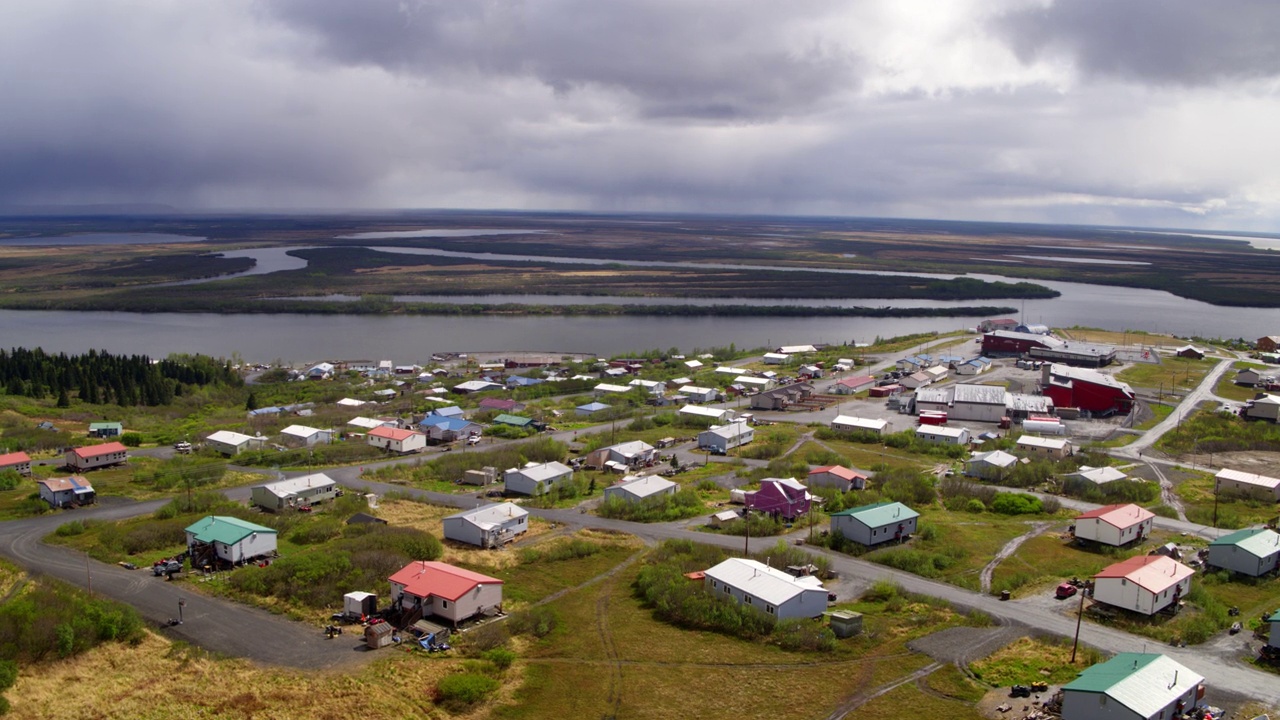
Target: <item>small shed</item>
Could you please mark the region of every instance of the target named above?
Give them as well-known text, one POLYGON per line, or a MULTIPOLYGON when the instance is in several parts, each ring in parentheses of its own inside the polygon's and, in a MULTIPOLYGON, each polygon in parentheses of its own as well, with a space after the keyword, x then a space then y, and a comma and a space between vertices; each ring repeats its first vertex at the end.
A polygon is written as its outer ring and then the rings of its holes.
POLYGON ((344 594, 344 614, 349 618, 362 618, 374 615, 377 611, 377 597, 374 593, 359 591, 354 591, 344 594))
POLYGON ((834 634, 839 638, 846 638, 855 636, 860 634, 862 630, 862 614, 854 611, 843 610, 828 613, 829 624, 834 634))
POLYGON ((384 622, 379 622, 366 626, 364 634, 366 644, 370 650, 374 650, 391 645, 394 642, 393 637, 394 629, 391 624, 384 622))

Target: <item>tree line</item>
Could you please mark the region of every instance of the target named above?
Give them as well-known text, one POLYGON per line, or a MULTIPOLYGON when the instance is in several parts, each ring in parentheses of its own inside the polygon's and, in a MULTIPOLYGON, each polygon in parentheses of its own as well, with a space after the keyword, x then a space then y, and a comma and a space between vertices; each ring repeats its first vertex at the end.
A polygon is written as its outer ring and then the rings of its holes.
POLYGON ((0 348, 0 385, 6 394, 40 399, 57 396, 59 407, 68 407, 72 391, 85 403, 156 406, 168 404, 184 392, 184 387, 213 385, 238 386, 243 382, 229 362, 201 355, 173 355, 157 362, 144 355, 120 355, 94 350, 82 355, 50 354, 41 349, 15 348, 7 351, 0 348))

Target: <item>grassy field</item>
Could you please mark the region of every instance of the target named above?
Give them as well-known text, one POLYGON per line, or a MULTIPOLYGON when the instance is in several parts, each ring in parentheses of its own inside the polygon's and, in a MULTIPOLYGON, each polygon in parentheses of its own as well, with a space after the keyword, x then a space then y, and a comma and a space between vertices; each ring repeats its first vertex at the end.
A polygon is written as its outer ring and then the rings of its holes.
POLYGON ((1057 685, 1073 681, 1083 669, 1104 659, 1098 651, 1085 647, 1078 650, 1075 664, 1071 663, 1071 644, 1067 641, 1048 641, 1043 639, 1023 637, 1002 648, 986 658, 970 664, 970 669, 975 676, 995 687, 1003 687, 1034 682, 1046 682, 1057 685))
POLYGON ((1191 389, 1198 385, 1209 372, 1218 364, 1218 360, 1209 357, 1201 360, 1173 357, 1162 357, 1160 364, 1141 363, 1133 364, 1116 374, 1116 378, 1137 387, 1155 389, 1162 388, 1166 393, 1176 389, 1191 389))
POLYGON ((936 464, 936 460, 919 456, 906 451, 879 445, 864 444, 832 439, 820 441, 822 445, 830 449, 844 458, 854 467, 867 469, 880 463, 891 468, 901 468, 924 469, 936 464))
MULTIPOLYGON (((1213 525, 1215 514, 1215 479, 1210 473, 1185 471, 1179 474, 1184 478, 1175 484, 1174 491, 1183 501, 1188 519, 1201 524, 1213 525)), ((1275 503, 1220 493, 1217 498, 1216 507, 1217 528, 1236 529, 1275 520, 1279 511, 1275 503)))
POLYGON ((1214 393, 1221 397, 1242 402, 1253 399, 1257 392, 1254 388, 1238 385, 1234 382, 1236 371, 1249 368, 1258 369, 1265 369, 1275 367, 1263 364, 1244 361, 1238 361, 1233 364, 1232 369, 1227 371, 1218 382, 1214 389, 1214 393))
POLYGON ((1048 531, 1025 542, 1011 555, 995 568, 992 578, 992 591, 1010 590, 1016 598, 1036 593, 1050 593, 1057 584, 1072 577, 1087 579, 1104 568, 1134 555, 1144 554, 1150 549, 1169 541, 1170 533, 1159 531, 1152 533, 1149 540, 1129 548, 1086 548, 1075 545, 1066 529, 1066 521, 1048 531))
POLYGON ((1055 329, 1055 333, 1066 339, 1094 343, 1110 344, 1120 346, 1179 347, 1187 343, 1170 335, 1135 330, 1121 332, 1104 330, 1096 328, 1072 327, 1068 328, 1055 329))

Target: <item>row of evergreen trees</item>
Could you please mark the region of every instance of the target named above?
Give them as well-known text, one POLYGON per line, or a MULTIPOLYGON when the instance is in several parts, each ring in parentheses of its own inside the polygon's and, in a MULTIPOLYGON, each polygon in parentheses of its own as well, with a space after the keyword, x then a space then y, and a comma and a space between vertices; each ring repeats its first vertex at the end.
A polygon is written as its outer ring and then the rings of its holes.
POLYGON ((222 385, 239 386, 243 381, 228 362, 201 355, 173 355, 156 363, 144 355, 115 355, 102 351, 91 350, 84 355, 49 354, 40 349, 15 348, 9 351, 0 349, 0 385, 6 394, 36 398, 57 397, 59 406, 69 405, 70 394, 75 391, 85 403, 156 406, 168 404, 188 386, 222 385))

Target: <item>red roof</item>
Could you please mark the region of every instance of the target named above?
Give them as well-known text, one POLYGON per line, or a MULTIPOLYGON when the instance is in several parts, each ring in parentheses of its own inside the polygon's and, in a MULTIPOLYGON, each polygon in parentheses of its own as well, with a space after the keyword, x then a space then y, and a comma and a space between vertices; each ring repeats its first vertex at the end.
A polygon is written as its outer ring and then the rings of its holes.
POLYGON ((421 434, 416 431, 383 426, 370 430, 366 435, 387 438, 398 442, 402 442, 412 436, 421 434))
POLYGON ((1153 593, 1160 593, 1194 574, 1191 568, 1163 555, 1136 556, 1107 567, 1093 577, 1098 578, 1124 578, 1153 593))
POLYGON ((24 452, 13 452, 15 453, 4 454, 0 454, 0 467, 17 464, 30 462, 30 457, 24 452))
POLYGON ((1127 528, 1155 517, 1154 513, 1134 504, 1116 504, 1097 508, 1077 516, 1077 520, 1084 519, 1098 519, 1117 528, 1127 528))
POLYGON ((851 481, 857 479, 866 479, 866 476, 860 474, 850 469, 840 466, 827 466, 816 468, 810 471, 809 475, 828 473, 845 480, 851 481))
POLYGON ((838 381, 837 384, 844 386, 853 388, 860 387, 865 385, 872 384, 876 382, 875 378, 870 376, 859 376, 855 377, 850 377, 838 381))
POLYGON ((441 562, 435 561, 415 561, 406 566, 389 578, 391 582, 403 585, 409 594, 423 598, 433 595, 454 602, 480 584, 503 584, 503 581, 441 562))
POLYGON ((126 446, 119 442, 111 442, 97 445, 76 448, 72 451, 81 459, 87 459, 103 455, 121 452, 127 452, 126 446))
POLYGON ((64 478, 50 478, 38 480, 37 483, 45 486, 52 492, 72 491, 82 489, 92 492, 92 487, 89 482, 82 477, 78 476, 71 476, 64 478))

